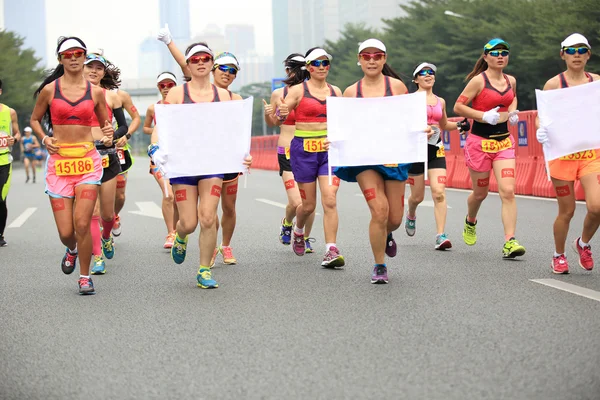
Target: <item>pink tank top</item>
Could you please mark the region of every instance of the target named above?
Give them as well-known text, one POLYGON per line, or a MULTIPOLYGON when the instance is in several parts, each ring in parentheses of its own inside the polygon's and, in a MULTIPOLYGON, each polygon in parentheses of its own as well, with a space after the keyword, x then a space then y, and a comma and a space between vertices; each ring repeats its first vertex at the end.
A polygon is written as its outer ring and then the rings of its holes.
POLYGON ((437 125, 441 119, 443 115, 442 106, 440 99, 436 95, 437 103, 434 105, 427 105, 427 123, 430 125, 437 125))

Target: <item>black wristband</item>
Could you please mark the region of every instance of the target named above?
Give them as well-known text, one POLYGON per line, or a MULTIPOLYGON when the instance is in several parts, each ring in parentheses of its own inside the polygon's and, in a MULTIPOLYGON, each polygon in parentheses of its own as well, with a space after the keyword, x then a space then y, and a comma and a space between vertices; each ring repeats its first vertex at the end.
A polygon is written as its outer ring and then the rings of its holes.
POLYGON ((132 135, 130 134, 132 133, 128 133, 124 136, 128 139, 126 140, 130 140, 132 135))

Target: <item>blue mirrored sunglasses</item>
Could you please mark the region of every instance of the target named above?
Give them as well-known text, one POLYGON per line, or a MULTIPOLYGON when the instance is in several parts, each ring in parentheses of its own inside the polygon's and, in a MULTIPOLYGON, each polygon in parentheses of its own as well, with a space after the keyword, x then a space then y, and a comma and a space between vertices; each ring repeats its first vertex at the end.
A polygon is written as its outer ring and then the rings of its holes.
POLYGON ((225 73, 228 73, 232 75, 236 75, 238 71, 237 70, 237 69, 233 67, 229 67, 225 65, 221 65, 217 67, 219 70, 225 73))
POLYGON ((417 75, 421 76, 432 75, 430 76, 435 76, 435 71, 434 71, 430 69, 423 69, 417 73, 417 75))
POLYGON ((330 65, 330 61, 328 60, 315 60, 310 62, 310 65, 317 67, 322 67, 320 66, 326 67, 330 65))
POLYGON ((493 57, 498 57, 500 56, 505 57, 509 56, 510 53, 509 50, 492 50, 487 53, 493 57))
POLYGON ((586 54, 589 50, 589 48, 585 47, 566 47, 568 48, 563 48, 563 50, 566 54, 573 55, 576 53, 581 54, 586 54))

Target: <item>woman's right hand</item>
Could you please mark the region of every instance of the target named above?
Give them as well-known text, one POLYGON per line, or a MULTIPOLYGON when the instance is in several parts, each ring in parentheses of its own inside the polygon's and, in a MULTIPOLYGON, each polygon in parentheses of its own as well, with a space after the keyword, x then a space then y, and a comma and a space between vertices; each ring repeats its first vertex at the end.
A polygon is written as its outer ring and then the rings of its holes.
POLYGON ((169 29, 168 24, 165 24, 165 26, 159 30, 157 37, 157 41, 158 40, 162 42, 166 45, 168 45, 171 43, 172 39, 171 33, 169 29))
POLYGON ((267 116, 271 116, 273 113, 273 107, 270 103, 269 105, 263 98, 264 112, 264 114, 267 116))
POLYGON ((59 150, 60 146, 55 143, 57 143, 57 139, 53 137, 47 136, 43 142, 43 143, 46 147, 47 150, 49 154, 56 154, 59 150))

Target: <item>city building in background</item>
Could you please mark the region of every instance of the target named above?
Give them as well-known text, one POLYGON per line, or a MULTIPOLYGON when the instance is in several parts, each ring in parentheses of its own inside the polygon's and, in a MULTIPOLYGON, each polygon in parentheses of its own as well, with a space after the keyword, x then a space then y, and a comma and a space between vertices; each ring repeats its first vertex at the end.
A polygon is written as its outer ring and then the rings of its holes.
POLYGON ((300 2, 291 0, 278 0, 272 2, 272 9, 274 44, 274 50, 273 63, 276 74, 283 70, 282 62, 291 52, 298 52, 303 53, 311 47, 324 45, 326 40, 337 41, 345 25, 349 23, 364 23, 368 28, 379 29, 384 27, 383 18, 390 19, 402 16, 405 12, 400 8, 400 4, 407 4, 410 0, 305 0, 300 2))
POLYGON ((228 45, 228 51, 234 54, 238 58, 247 56, 248 55, 256 50, 255 35, 255 30, 253 25, 232 24, 232 25, 225 25, 225 35, 228 45))
MULTIPOLYGON (((159 9, 160 27, 164 27, 165 24, 168 24, 174 41, 180 46, 184 46, 182 50, 189 44, 191 35, 190 27, 189 8, 189 0, 159 0, 159 9)), ((160 70, 164 71, 172 71, 179 68, 166 47, 163 44, 163 49, 161 57, 162 62, 160 70)))
POLYGON ((48 60, 46 46, 46 11, 45 0, 28 0, 24 1, 12 0, 1 0, 2 20, 2 28, 16 33, 25 39, 23 48, 28 48, 33 49, 35 53, 35 57, 41 59, 39 65, 44 67, 48 64, 48 60))

